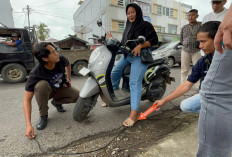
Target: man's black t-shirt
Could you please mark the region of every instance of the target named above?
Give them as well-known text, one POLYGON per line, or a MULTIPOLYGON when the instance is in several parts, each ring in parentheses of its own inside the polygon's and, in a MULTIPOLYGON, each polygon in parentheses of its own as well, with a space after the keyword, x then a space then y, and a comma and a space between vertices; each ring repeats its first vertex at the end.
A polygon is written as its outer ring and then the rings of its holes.
POLYGON ((69 64, 69 63, 68 59, 63 56, 60 55, 60 61, 55 64, 55 68, 53 70, 49 70, 44 67, 43 65, 39 64, 34 67, 30 73, 25 88, 26 91, 33 92, 34 90, 35 85, 41 80, 45 80, 50 84, 53 89, 62 87, 62 83, 65 79, 65 66, 66 68, 69 64))

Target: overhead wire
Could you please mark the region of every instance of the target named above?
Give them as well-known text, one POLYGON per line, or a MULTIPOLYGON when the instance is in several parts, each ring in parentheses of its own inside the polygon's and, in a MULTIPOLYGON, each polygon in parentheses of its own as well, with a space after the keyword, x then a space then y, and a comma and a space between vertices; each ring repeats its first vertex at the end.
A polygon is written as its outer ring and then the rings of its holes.
POLYGON ((35 13, 44 15, 51 16, 61 18, 69 20, 73 20, 73 19, 65 17, 54 15, 43 13, 35 11, 33 12, 35 13))
POLYGON ((67 24, 62 21, 63 22, 59 22, 47 16, 43 16, 43 17, 48 19, 49 20, 50 20, 58 24, 60 24, 66 27, 69 26, 71 26, 67 24))
POLYGON ((36 6, 31 6, 34 7, 42 7, 53 4, 58 3, 64 0, 59 0, 54 2, 53 2, 45 4, 46 5, 36 6))
POLYGON ((56 15, 68 18, 71 16, 67 15, 62 15, 52 12, 50 12, 42 10, 35 9, 33 10, 41 13, 48 13, 54 15, 56 15))

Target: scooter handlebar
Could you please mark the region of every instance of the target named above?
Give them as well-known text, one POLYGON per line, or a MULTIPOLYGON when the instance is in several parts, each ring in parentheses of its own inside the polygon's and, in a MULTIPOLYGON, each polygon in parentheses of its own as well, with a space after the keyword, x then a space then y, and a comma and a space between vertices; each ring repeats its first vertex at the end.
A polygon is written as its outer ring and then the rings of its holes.
POLYGON ((130 53, 131 51, 131 49, 129 47, 125 46, 120 46, 119 50, 120 48, 120 52, 121 51, 124 53, 130 53))
POLYGON ((93 37, 98 38, 100 38, 100 36, 93 34, 93 37))

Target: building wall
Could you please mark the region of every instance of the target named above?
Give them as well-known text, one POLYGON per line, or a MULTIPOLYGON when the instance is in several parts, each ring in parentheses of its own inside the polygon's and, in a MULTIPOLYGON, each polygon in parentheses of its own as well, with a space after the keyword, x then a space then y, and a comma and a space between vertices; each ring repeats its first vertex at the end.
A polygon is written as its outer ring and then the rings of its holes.
MULTIPOLYGON (((163 34, 167 34, 163 36, 168 36, 168 34, 180 34, 180 31, 183 25, 187 24, 188 22, 186 18, 186 14, 191 8, 191 6, 171 0, 85 0, 84 2, 78 9, 74 15, 74 25, 83 25, 92 29, 92 32, 85 34, 83 38, 92 44, 92 40, 88 40, 89 37, 91 37, 93 33, 99 35, 103 35, 105 30, 107 31, 111 31, 114 37, 120 40, 122 37, 122 33, 125 27, 126 19, 125 6, 130 2, 137 2, 141 7, 143 11, 144 19, 152 23, 157 32, 163 34), (96 24, 96 19, 101 17, 102 21, 104 30, 103 29, 99 28, 96 24), (170 15, 163 15, 163 7, 166 12, 167 7, 170 15), (161 6, 161 13, 156 12, 158 10, 157 6, 161 6), (172 10, 172 14, 170 14, 170 10, 172 10)), ((173 40, 173 35, 171 36, 169 40, 173 40)))
POLYGON ((93 41, 87 39, 93 37, 92 34, 101 35, 105 34, 104 33, 104 28, 105 30, 107 26, 106 21, 106 1, 104 0, 85 0, 82 4, 74 14, 73 16, 74 22, 74 26, 78 26, 76 27, 78 28, 82 26, 85 28, 81 30, 80 29, 76 29, 75 34, 77 34, 78 37, 87 41, 93 41), (103 28, 103 29, 99 27, 97 25, 97 20, 98 20, 100 19, 102 20, 103 28))
POLYGON ((7 26, 8 27, 14 27, 14 23, 13 18, 12 9, 11 5, 10 0, 0 0, 0 23, 1 23, 7 26))

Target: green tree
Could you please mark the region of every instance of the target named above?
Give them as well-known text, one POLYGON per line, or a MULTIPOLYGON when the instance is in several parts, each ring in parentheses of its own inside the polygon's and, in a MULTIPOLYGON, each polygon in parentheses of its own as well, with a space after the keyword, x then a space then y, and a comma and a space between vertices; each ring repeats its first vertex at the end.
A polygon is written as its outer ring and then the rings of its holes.
POLYGON ((50 30, 46 24, 42 23, 40 23, 40 24, 35 26, 36 28, 36 33, 37 37, 40 41, 44 41, 46 39, 50 37, 50 30))

